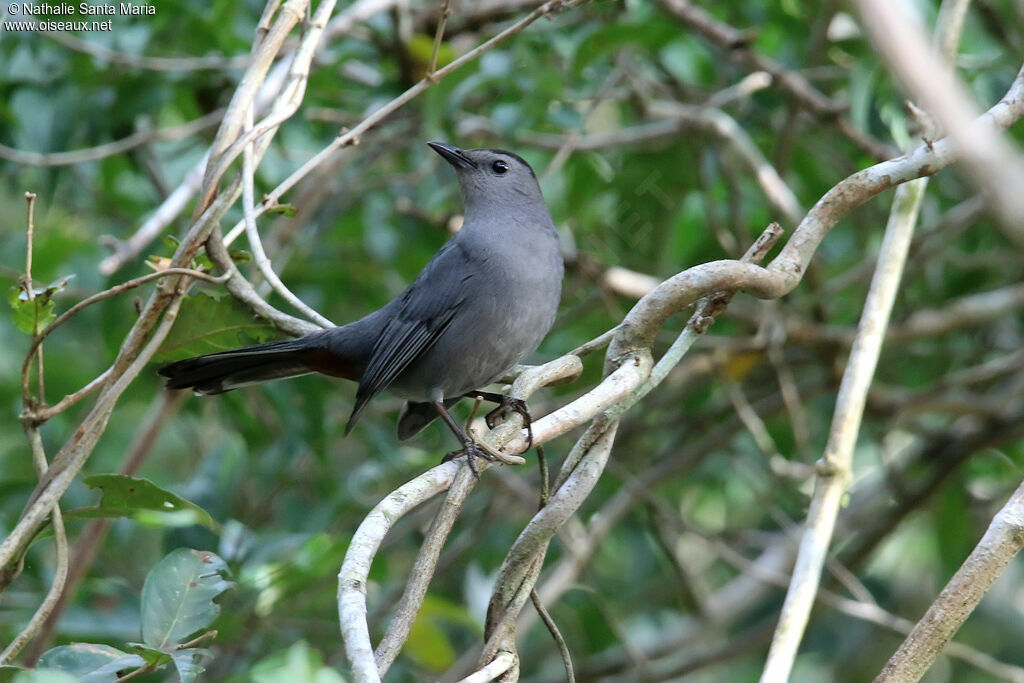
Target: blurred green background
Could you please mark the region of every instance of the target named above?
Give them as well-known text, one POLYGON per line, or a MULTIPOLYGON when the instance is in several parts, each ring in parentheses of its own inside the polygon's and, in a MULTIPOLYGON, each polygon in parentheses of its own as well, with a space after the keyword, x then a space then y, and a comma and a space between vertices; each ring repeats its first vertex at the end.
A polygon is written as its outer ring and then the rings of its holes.
MULTIPOLYGON (((261 219, 265 244, 279 275, 299 297, 338 324, 357 319, 398 294, 447 237, 450 218, 461 211, 454 176, 424 141, 513 149, 533 164, 565 241, 568 268, 560 318, 534 360, 552 359, 615 325, 636 301, 607 285, 606 267, 619 266, 661 279, 706 260, 738 257, 771 220, 780 219, 728 141, 691 127, 637 143, 628 133, 659 118, 658 102, 704 104, 755 71, 748 62, 709 41, 657 2, 598 0, 538 22, 413 100, 284 197, 299 213, 261 219), (581 148, 556 161, 556 149, 572 134, 581 148)), ((550 610, 565 635, 581 680, 755 680, 784 594, 745 565, 784 546, 806 514, 812 465, 822 452, 851 331, 859 315, 892 195, 889 191, 852 213, 826 238, 800 288, 778 303, 741 296, 662 387, 625 417, 607 473, 562 541, 555 539, 546 567, 567 560, 573 541, 592 542, 593 553, 550 610), (759 441, 737 415, 745 403, 761 418, 759 441), (586 537, 591 522, 611 514, 607 537, 586 537)), ((309 376, 205 399, 166 396, 154 371, 146 371, 125 393, 85 473, 117 472, 158 415, 152 445, 137 451, 141 475, 205 508, 220 525, 218 533, 168 517, 115 521, 48 642, 138 640, 139 592, 147 570, 178 547, 214 550, 226 560, 238 585, 225 594, 205 681, 286 680, 323 665, 345 674, 334 599, 338 569, 352 531, 379 498, 431 466, 455 445, 439 425, 400 445, 393 434, 399 399, 376 399, 350 438, 341 438, 355 386, 309 376)), ((993 514, 1022 478, 1021 414, 1023 301, 994 316, 886 344, 858 443, 855 479, 833 546, 838 569, 824 578, 829 590, 915 621, 975 544, 993 514), (998 370, 964 381, 962 373, 1002 360, 998 370)), ((0 157, 0 274, 13 287, 25 268, 25 191, 38 193, 33 276, 41 284, 74 275, 57 299, 58 313, 90 294, 149 271, 145 258, 173 254, 173 244, 158 239, 111 276, 98 272, 111 244, 128 238, 202 158, 216 130, 210 127, 180 140, 150 142, 124 153, 70 166, 38 167, 0 157)), ((7 31, 0 38, 0 144, 32 153, 75 150, 185 123, 226 106, 242 70, 236 68, 154 70, 84 53, 45 34, 7 31)), ((377 15, 321 49, 301 109, 281 129, 257 172, 257 196, 271 189, 334 137, 423 76, 439 4, 414 2, 377 15)), ((708 7, 717 19, 752 32, 752 49, 794 71, 844 108, 839 117, 870 138, 895 147, 915 138, 902 96, 844 2, 729 2, 708 7)), ((465 505, 420 619, 388 680, 435 680, 478 642, 492 575, 536 506, 538 476, 531 455, 527 466, 488 471, 465 505)), ((1023 262, 955 168, 932 180, 893 320, 901 326, 918 310, 946 308, 957 297, 1020 286, 1023 262)), ((774 84, 722 104, 807 208, 846 175, 877 161, 826 117, 809 111, 774 84)), ((114 31, 79 36, 128 56, 246 56, 263 5, 255 2, 163 0, 152 17, 114 17, 114 31)), ((46 395, 51 403, 89 382, 112 361, 152 284, 86 309, 45 343, 46 395)), ((871 680, 903 636, 821 605, 813 615, 792 680, 871 680)), ((1016 73, 1024 47, 1021 8, 1009 0, 972 4, 956 66, 984 108, 998 101, 1016 73)), ((13 526, 36 480, 21 429, 19 372, 30 339, 0 316, 0 395, 6 415, 0 435, 0 534, 13 526)), ((1024 667, 1024 566, 1015 561, 957 639, 1008 664, 1024 667)), ((401 590, 436 501, 396 524, 373 565, 368 597, 375 638, 401 590)), ((37 541, 0 607, 0 643, 10 641, 43 597, 53 572, 52 543, 37 541)), ((523 15, 528 3, 454 3, 441 58, 449 61, 523 15)), ((524 680, 559 681, 562 663, 550 637, 535 619, 519 638, 524 680)), ((232 303, 216 286, 203 285, 185 306, 178 326, 187 333, 223 316, 232 303)), ((599 381, 603 354, 594 354, 578 382, 536 394, 531 409, 541 416, 599 381)), ((995 671, 943 657, 928 681, 1001 681, 995 671)), ((48 454, 54 454, 90 407, 88 399, 42 428, 48 454)), ((95 503, 98 494, 77 482, 63 500, 67 509, 95 503)), ((573 443, 564 437, 546 448, 556 466, 573 443)), ((686 321, 677 316, 659 340, 660 353, 686 321)), ((178 236, 187 227, 189 208, 164 233, 178 236)), ((67 526, 73 544, 88 523, 72 519, 67 526)), ((937 4, 916 4, 933 26, 937 4)))

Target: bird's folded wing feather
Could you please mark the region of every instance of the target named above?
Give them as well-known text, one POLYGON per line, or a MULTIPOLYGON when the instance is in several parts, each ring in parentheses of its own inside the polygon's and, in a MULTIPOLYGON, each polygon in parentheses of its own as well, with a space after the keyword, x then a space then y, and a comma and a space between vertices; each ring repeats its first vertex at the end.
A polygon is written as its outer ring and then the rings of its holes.
POLYGON ((472 285, 472 269, 466 267, 467 259, 460 245, 453 239, 441 249, 428 264, 409 288, 401 295, 396 312, 380 333, 357 391, 355 404, 346 428, 346 434, 351 430, 367 402, 390 385, 400 373, 431 347, 451 323, 472 285))

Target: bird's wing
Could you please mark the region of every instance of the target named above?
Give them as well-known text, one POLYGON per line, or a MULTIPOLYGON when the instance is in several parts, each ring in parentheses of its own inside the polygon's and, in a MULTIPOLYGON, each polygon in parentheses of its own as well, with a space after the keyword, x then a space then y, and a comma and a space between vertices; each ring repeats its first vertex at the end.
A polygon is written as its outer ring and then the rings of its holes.
POLYGON ((472 268, 467 268, 468 259, 463 249, 456 240, 451 240, 439 251, 405 292, 400 296, 395 313, 382 330, 372 351, 369 362, 359 384, 354 407, 345 430, 346 434, 351 430, 367 402, 390 385, 400 373, 434 344, 452 322, 472 285, 472 268))

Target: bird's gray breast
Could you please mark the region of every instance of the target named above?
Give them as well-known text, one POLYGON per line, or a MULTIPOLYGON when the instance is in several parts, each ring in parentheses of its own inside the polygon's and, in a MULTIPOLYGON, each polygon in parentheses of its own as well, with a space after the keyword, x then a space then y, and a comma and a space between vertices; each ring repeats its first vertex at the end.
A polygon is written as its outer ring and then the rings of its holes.
POLYGON ((392 392, 403 398, 416 401, 433 400, 438 392, 450 398, 490 384, 537 348, 554 322, 560 297, 563 266, 554 229, 528 239, 510 239, 508 234, 500 235, 498 240, 466 239, 459 245, 465 256, 463 267, 467 276, 464 297, 451 323, 440 337, 396 379, 391 388, 392 392))

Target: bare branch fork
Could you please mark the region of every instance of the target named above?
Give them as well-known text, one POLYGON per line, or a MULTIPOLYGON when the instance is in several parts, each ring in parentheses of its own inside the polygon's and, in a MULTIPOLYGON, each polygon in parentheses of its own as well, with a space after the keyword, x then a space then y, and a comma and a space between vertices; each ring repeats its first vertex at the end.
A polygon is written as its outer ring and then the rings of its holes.
MULTIPOLYGON (((804 217, 777 257, 765 268, 744 261, 718 261, 695 266, 663 282, 634 306, 612 337, 606 357, 606 376, 602 383, 578 399, 534 422, 534 441, 541 444, 591 420, 590 426, 571 451, 555 484, 549 504, 533 518, 505 558, 490 605, 486 627, 486 642, 478 667, 512 655, 513 665, 502 674, 504 680, 514 680, 518 674, 513 625, 537 578, 550 537, 581 504, 603 469, 613 440, 618 416, 657 382, 648 384, 655 367, 649 353, 655 337, 667 318, 703 296, 716 292, 745 291, 761 298, 778 298, 797 286, 820 241, 842 217, 878 193, 915 178, 932 175, 956 160, 952 143, 945 138, 851 175, 827 192, 804 217)), ((395 646, 390 639, 378 648, 376 661, 369 637, 365 596, 367 573, 380 542, 398 516, 453 485, 458 469, 448 462, 409 482, 383 501, 364 522, 349 549, 339 575, 338 606, 343 638, 357 681, 377 681, 391 663, 395 646)), ((1008 127, 1024 114, 1024 72, 1022 68, 1005 97, 974 124, 996 130, 1008 127)), ((515 454, 525 449, 526 437, 521 431, 509 434, 509 424, 500 426, 484 438, 492 446, 515 454)), ((418 562, 414 582, 429 582, 421 575, 422 565, 418 562)), ((531 394, 513 386, 513 395, 524 398, 531 394)), ((684 351, 689 342, 681 338, 676 352, 684 351)), ((403 603, 403 619, 408 619, 409 604, 403 603)), ((557 362, 579 362, 571 355, 557 362)), ((527 371, 517 381, 532 376, 527 371)))

